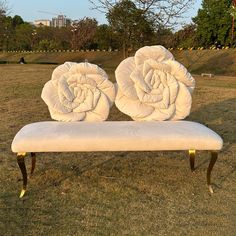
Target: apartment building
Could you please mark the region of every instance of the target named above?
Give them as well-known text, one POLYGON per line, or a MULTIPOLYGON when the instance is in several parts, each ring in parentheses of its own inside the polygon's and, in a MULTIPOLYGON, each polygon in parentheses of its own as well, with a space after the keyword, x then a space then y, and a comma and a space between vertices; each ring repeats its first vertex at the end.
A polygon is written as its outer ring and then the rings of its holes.
POLYGON ((71 25, 71 19, 67 18, 65 18, 67 17, 63 15, 59 15, 56 17, 52 18, 51 25, 53 27, 59 27, 59 28, 63 27, 67 27, 71 25))

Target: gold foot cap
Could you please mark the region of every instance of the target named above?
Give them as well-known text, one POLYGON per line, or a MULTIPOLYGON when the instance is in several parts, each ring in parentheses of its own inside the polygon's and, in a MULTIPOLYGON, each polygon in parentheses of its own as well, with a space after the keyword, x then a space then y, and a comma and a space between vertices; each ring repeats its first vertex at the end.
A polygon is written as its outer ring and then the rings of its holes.
POLYGON ((23 198, 23 197, 25 194, 26 190, 24 189, 22 189, 20 194, 19 198, 23 198))
POLYGON ((24 157, 28 154, 24 152, 21 153, 17 153, 17 156, 20 157, 20 156, 24 157))
POLYGON ((196 150, 192 149, 191 148, 188 152, 190 153, 188 154, 192 154, 195 155, 196 154, 196 150))
POLYGON ((212 195, 214 193, 213 189, 211 185, 208 185, 209 190, 212 195))

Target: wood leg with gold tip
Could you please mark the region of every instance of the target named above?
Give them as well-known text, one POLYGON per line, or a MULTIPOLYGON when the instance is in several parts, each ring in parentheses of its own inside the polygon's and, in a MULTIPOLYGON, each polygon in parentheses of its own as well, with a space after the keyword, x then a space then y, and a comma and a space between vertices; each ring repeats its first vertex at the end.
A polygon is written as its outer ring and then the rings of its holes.
POLYGON ((36 154, 35 153, 31 153, 31 171, 30 175, 32 176, 34 172, 36 164, 36 154))
POLYGON ((195 169, 195 162, 196 150, 189 150, 189 156, 190 162, 190 166, 192 173, 195 169))
POLYGON ((20 194, 20 198, 22 198, 25 194, 27 186, 27 172, 25 164, 25 159, 26 153, 18 153, 17 156, 17 162, 22 174, 23 180, 23 186, 20 194))
POLYGON ((216 162, 218 157, 218 153, 216 152, 211 152, 211 158, 207 171, 207 184, 210 192, 213 193, 214 193, 211 183, 211 173, 214 166, 216 162))

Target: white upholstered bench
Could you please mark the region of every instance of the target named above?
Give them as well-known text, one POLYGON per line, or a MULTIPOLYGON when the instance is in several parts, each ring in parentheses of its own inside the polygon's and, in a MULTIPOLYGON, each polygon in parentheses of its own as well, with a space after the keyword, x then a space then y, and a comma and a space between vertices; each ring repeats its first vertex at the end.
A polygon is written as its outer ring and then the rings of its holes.
POLYGON ((220 136, 208 128, 198 123, 187 121, 163 121, 149 122, 121 121, 91 122, 60 122, 51 121, 47 122, 42 122, 34 123, 24 126, 16 135, 12 143, 12 151, 17 154, 17 160, 23 176, 23 188, 19 197, 24 197, 27 185, 27 173, 24 158, 27 153, 31 153, 32 161, 31 175, 35 169, 36 157, 35 153, 44 152, 81 152, 104 151, 180 151, 188 150, 189 152, 191 170, 194 171, 194 166, 195 150, 206 150, 211 151, 211 160, 207 172, 207 182, 210 192, 213 193, 211 185, 211 172, 218 156, 218 151, 222 149, 223 142, 220 136))

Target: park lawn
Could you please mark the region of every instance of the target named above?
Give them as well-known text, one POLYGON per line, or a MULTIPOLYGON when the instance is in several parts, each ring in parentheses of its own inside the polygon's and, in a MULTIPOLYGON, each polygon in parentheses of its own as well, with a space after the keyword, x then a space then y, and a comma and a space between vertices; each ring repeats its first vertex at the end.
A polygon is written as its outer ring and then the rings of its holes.
MULTIPOLYGON (((13 137, 22 126, 33 122, 51 120, 47 107, 40 98, 42 88, 45 82, 49 80, 55 66, 49 65, 0 65, 0 152, 0 235, 148 235, 235 235, 236 229, 236 124, 236 77, 225 77, 203 78, 196 76, 197 86, 194 92, 192 112, 188 120, 201 122, 219 133, 224 138, 224 147, 221 153, 213 171, 214 195, 209 194, 206 184, 206 171, 209 160, 209 152, 197 152, 196 173, 191 173, 186 152, 104 152, 82 153, 42 153, 38 155, 36 170, 33 178, 29 180, 28 192, 22 201, 18 198, 19 192, 22 185, 20 172, 16 163, 16 158, 10 148, 13 137)), ((130 120, 130 118, 118 111, 114 106, 111 111, 109 120, 130 120)), ((114 81, 114 68, 108 67, 110 78, 114 81)), ((29 157, 27 163, 30 167, 29 157)))

